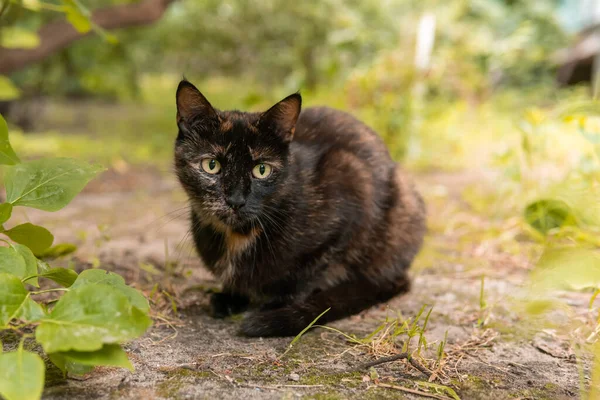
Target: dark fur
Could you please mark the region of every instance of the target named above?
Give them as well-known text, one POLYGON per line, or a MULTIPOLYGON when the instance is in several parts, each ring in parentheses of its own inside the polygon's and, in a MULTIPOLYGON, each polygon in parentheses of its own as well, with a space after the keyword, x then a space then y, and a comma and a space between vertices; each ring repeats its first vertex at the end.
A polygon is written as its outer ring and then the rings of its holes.
POLYGON ((345 317, 387 300, 409 289, 407 270, 421 245, 425 229, 425 211, 423 202, 406 176, 392 160, 385 146, 375 132, 348 114, 328 108, 309 108, 300 113, 301 98, 299 94, 290 95, 263 114, 215 110, 192 84, 182 80, 177 92, 179 134, 176 142, 175 159, 177 174, 192 203, 192 229, 197 249, 205 265, 223 282, 223 292, 212 295, 211 304, 214 316, 222 317, 245 310, 250 304, 255 306, 242 323, 242 333, 251 336, 281 336, 297 334, 325 309, 332 307, 321 319, 321 323, 345 317), (221 162, 223 170, 217 175, 210 175, 198 168, 201 158, 211 154, 221 162), (277 165, 269 178, 261 180, 254 179, 250 172, 258 160, 277 165), (233 200, 245 199, 245 205, 236 212, 229 206, 233 200))

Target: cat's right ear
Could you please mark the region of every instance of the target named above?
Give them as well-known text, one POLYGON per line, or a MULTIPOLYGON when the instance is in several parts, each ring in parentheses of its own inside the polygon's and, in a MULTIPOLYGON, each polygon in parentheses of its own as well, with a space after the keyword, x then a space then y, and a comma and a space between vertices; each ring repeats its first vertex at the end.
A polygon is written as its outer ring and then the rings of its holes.
POLYGON ((215 110, 209 102, 199 90, 191 83, 184 79, 179 83, 176 94, 177 116, 177 123, 180 129, 186 131, 190 130, 191 125, 203 124, 218 120, 217 114, 215 110))

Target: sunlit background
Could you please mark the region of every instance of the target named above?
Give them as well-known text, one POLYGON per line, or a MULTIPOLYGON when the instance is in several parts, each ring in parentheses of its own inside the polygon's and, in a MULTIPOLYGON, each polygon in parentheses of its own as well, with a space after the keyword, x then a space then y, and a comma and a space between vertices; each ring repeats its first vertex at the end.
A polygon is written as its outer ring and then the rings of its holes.
MULTIPOLYGON (((145 0, 136 12, 140 21, 123 20, 120 29, 105 31, 98 26, 80 26, 81 30, 92 29, 91 36, 54 46, 36 31, 49 22, 79 15, 68 4, 25 0, 9 4, 2 17, 0 61, 2 110, 7 119, 28 135, 15 138, 18 150, 31 154, 82 152, 82 156, 105 162, 166 163, 170 156, 169 141, 174 137, 174 88, 184 74, 219 108, 261 109, 285 95, 300 89, 307 105, 325 104, 351 111, 367 121, 386 139, 394 156, 420 168, 478 168, 494 154, 509 151, 520 135, 515 125, 528 109, 540 108, 542 113, 561 104, 590 98, 600 44, 595 24, 599 20, 600 8, 595 0, 547 1, 493 0, 413 1, 401 0, 371 1, 192 1, 145 0), (42 47, 50 48, 43 57, 32 58, 28 63, 11 66, 10 59, 16 51, 39 53, 42 47), (127 27, 137 22, 145 27, 127 27)), ((84 12, 137 2, 125 1, 85 1, 84 12)))
MULTIPOLYGON (((0 0, 0 112, 9 123, 11 143, 23 159, 51 156, 69 156, 103 164, 110 170, 97 180, 92 192, 112 196, 109 202, 87 199, 101 210, 78 210, 67 227, 57 219, 49 223, 63 239, 77 242, 85 251, 79 256, 94 268, 107 259, 103 250, 112 236, 122 238, 114 245, 136 269, 125 273, 131 279, 157 280, 162 268, 187 278, 192 272, 176 265, 194 252, 190 249, 174 254, 170 246, 184 240, 178 228, 170 232, 161 218, 186 202, 172 181, 172 144, 175 138, 175 88, 183 76, 194 83, 218 109, 262 110, 290 93, 301 91, 304 106, 325 105, 349 111, 372 126, 385 140, 394 158, 411 170, 429 205, 429 233, 415 271, 471 279, 469 288, 480 294, 477 327, 486 326, 506 308, 510 321, 525 320, 531 329, 535 317, 561 309, 569 322, 551 326, 581 351, 590 350, 600 332, 595 301, 600 282, 600 104, 595 100, 600 90, 600 0, 284 0, 238 1, 148 0, 132 1, 90 0, 0 0), (515 310, 501 297, 533 282, 537 284, 515 310), (485 301, 483 281, 488 278, 500 294, 485 301), (89 219, 92 215, 98 220, 93 243, 88 240, 89 219), (127 200, 145 205, 124 209, 122 192, 135 191, 127 200), (577 300, 554 296, 556 289, 578 294, 577 300), (162 186, 173 197, 148 195, 162 186), (166 243, 167 232, 175 236, 166 243), (157 216, 148 217, 151 208, 157 216)), ((594 380, 600 386, 600 362, 594 380)), ((498 331, 509 329, 498 321, 498 331)))

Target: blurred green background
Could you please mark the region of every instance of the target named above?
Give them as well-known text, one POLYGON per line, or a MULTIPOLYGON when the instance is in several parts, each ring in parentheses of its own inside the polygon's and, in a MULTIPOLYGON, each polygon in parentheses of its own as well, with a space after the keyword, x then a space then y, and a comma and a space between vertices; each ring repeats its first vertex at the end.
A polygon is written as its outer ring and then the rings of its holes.
POLYGON ((216 107, 226 109, 263 110, 289 93, 301 90, 305 106, 326 105, 347 110, 373 126, 385 140, 393 156, 416 172, 493 173, 493 187, 473 187, 462 196, 477 211, 503 222, 519 214, 529 237, 547 244, 548 237, 598 246, 600 212, 591 206, 600 183, 600 109, 594 95, 600 62, 600 2, 593 0, 424 0, 388 0, 382 1, 334 0, 291 2, 282 0, 246 1, 139 0, 135 1, 79 0, 0 0, 0 110, 11 126, 11 140, 18 153, 29 159, 44 156, 71 156, 102 163, 119 174, 150 166, 164 174, 171 174, 172 144, 176 135, 174 91, 183 75, 196 84, 216 107))
POLYGON ((217 108, 262 109, 293 91, 301 90, 307 106, 324 104, 353 112, 374 127, 386 140, 394 157, 416 168, 436 169, 477 168, 488 163, 493 155, 508 151, 521 139, 514 125, 528 107, 552 108, 560 104, 591 98, 593 59, 580 58, 569 75, 569 63, 586 27, 593 26, 593 1, 459 0, 312 1, 292 2, 281 0, 249 1, 221 1, 163 0, 119 1, 99 0, 79 1, 3 0, 0 33, 0 111, 15 128, 12 139, 18 152, 27 156, 50 154, 77 156, 113 165, 154 163, 167 169, 171 154, 170 144, 175 135, 174 89, 183 75, 195 83, 217 108), (69 20, 80 32, 77 38, 53 47, 61 31, 76 31, 63 20, 69 20), (111 13, 112 26, 104 26, 95 18, 100 13, 111 13), (25 65, 11 65, 12 57, 35 56, 25 65), (121 20, 125 9, 137 17, 121 20), (46 49, 46 56, 34 58, 46 49))

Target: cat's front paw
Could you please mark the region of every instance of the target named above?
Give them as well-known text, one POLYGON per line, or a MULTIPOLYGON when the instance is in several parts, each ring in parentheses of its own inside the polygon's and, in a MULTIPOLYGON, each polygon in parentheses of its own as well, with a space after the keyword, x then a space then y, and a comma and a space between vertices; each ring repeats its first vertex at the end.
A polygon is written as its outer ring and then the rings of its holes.
POLYGON ((238 314, 246 310, 249 304, 248 298, 242 296, 226 293, 212 293, 210 300, 211 315, 215 318, 225 318, 231 315, 238 314))
POLYGON ((241 333, 246 336, 253 337, 293 336, 298 334, 306 325, 303 318, 294 318, 289 309, 283 308, 274 310, 254 312, 250 314, 242 321, 241 328, 241 333))

